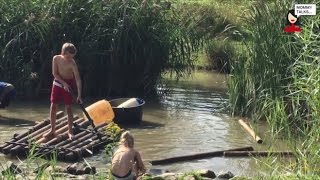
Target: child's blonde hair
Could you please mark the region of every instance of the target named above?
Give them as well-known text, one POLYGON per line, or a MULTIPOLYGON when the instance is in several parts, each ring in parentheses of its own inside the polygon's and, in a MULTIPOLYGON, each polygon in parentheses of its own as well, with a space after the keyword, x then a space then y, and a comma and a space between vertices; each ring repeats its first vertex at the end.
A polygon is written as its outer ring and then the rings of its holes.
POLYGON ((132 148, 134 147, 134 138, 130 132, 128 131, 126 131, 122 133, 120 140, 120 142, 124 143, 125 146, 132 148))
POLYGON ((77 50, 75 46, 71 43, 64 43, 61 50, 61 53, 64 54, 67 52, 69 52, 71 54, 76 54, 77 52, 77 50))

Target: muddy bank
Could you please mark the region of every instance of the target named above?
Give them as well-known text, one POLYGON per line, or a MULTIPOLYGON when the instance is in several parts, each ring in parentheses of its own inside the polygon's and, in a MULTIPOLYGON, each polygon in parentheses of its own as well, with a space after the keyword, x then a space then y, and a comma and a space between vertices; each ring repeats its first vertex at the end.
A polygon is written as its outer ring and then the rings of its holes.
MULTIPOLYGON (((10 161, 6 162, 8 163, 2 164, 1 173, 1 178, 8 179, 26 179, 24 178, 35 179, 43 178, 66 179, 110 179, 110 172, 107 168, 105 172, 97 172, 95 167, 85 162, 81 163, 75 163, 71 165, 64 167, 55 165, 52 161, 48 161, 40 165, 36 168, 31 168, 27 166, 23 166, 23 164, 28 162, 21 162, 21 164, 16 164, 10 161)), ((149 169, 147 173, 137 179, 152 180, 167 180, 184 179, 188 180, 207 179, 205 180, 214 179, 230 179, 236 177, 233 173, 229 171, 216 173, 211 170, 206 169, 200 170, 196 170, 184 173, 173 173, 167 170, 159 169, 149 169)))

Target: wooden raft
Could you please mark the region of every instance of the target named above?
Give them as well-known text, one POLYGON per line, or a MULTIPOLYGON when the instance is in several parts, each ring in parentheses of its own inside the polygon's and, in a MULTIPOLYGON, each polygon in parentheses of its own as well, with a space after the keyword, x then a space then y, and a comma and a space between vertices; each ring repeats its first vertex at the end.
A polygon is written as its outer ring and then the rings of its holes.
POLYGON ((99 150, 103 149, 106 144, 113 142, 112 138, 105 135, 107 123, 102 124, 96 127, 97 130, 100 135, 101 139, 99 139, 97 134, 94 131, 89 121, 83 118, 76 115, 73 118, 73 122, 77 124, 77 126, 73 127, 74 131, 74 136, 73 140, 70 140, 67 135, 68 131, 68 125, 67 118, 62 111, 57 112, 56 128, 56 132, 57 136, 53 138, 43 138, 43 134, 45 134, 51 127, 49 118, 47 118, 43 121, 30 128, 25 132, 21 134, 14 134, 12 139, 6 142, 0 146, 0 152, 6 155, 19 156, 25 156, 29 154, 32 149, 33 153, 40 157, 49 158, 56 153, 58 160, 63 161, 77 161, 82 160, 83 157, 91 156, 98 152, 99 150))

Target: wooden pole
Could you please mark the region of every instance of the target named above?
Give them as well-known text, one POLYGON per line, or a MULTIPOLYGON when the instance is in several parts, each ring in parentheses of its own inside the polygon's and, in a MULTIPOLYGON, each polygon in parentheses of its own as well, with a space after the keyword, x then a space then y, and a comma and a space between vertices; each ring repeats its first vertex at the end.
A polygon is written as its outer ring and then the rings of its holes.
POLYGON ((221 157, 225 151, 253 151, 253 148, 251 147, 245 147, 241 148, 236 148, 227 150, 217 151, 210 152, 197 154, 191 155, 182 156, 169 158, 164 159, 160 160, 156 160, 149 162, 153 165, 161 165, 173 163, 184 161, 189 161, 198 159, 202 159, 212 157, 221 157))
POLYGON ((295 155, 291 152, 287 151, 276 151, 272 152, 268 151, 236 151, 225 151, 224 154, 225 157, 245 157, 254 156, 254 157, 258 156, 262 157, 273 156, 291 156, 295 155))
POLYGON ((242 124, 242 126, 254 139, 258 144, 261 144, 263 142, 261 138, 258 136, 256 134, 247 124, 248 123, 246 123, 241 119, 238 120, 238 121, 241 126, 242 124))

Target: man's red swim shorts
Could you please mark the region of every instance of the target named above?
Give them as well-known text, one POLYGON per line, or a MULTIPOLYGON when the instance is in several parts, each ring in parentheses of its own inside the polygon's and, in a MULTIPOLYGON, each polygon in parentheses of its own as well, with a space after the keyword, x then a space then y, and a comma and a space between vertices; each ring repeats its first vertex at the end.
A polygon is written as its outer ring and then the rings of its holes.
MULTIPOLYGON (((63 100, 65 105, 71 105, 73 101, 71 94, 71 93, 64 90, 62 83, 61 83, 55 79, 53 82, 51 94, 51 99, 50 97, 51 102, 56 104, 60 102, 63 100)), ((70 87, 73 91, 75 88, 75 86, 76 84, 74 79, 68 79, 64 80, 70 87)))

